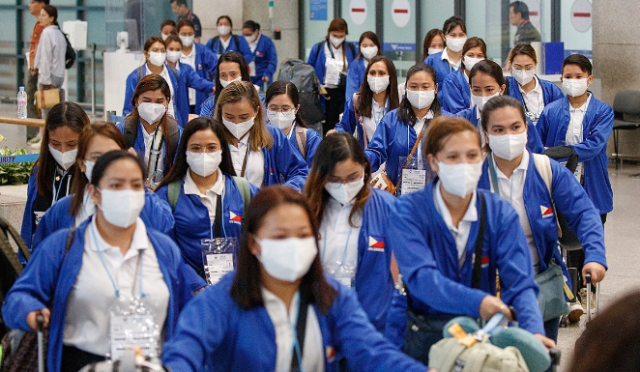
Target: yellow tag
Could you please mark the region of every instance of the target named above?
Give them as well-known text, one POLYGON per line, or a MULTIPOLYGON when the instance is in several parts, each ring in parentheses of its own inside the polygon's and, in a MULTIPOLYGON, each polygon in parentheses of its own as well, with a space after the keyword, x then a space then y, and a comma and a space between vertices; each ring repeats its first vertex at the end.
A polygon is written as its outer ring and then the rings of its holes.
POLYGON ((575 297, 566 282, 565 282, 563 287, 565 294, 566 295, 570 302, 574 300, 575 297))
POLYGON ((448 331, 453 337, 457 339, 459 343, 463 344, 468 347, 472 346, 478 341, 466 333, 458 323, 455 323, 449 327, 448 331))

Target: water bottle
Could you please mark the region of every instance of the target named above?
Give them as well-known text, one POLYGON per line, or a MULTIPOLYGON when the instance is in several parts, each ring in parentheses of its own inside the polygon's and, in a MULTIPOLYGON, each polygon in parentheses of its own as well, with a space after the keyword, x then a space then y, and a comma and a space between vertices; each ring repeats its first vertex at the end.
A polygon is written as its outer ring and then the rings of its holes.
POLYGON ((23 86, 21 86, 17 95, 18 109, 17 115, 19 119, 26 119, 27 117, 27 94, 25 91, 23 86))

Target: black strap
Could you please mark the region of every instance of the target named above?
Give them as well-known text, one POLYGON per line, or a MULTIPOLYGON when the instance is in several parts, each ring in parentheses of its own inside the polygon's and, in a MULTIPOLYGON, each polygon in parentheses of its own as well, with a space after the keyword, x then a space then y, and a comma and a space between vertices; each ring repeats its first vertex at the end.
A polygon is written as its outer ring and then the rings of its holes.
POLYGON ((472 288, 480 288, 481 275, 482 263, 482 255, 484 239, 485 221, 486 217, 485 214, 485 203, 484 196, 480 191, 477 194, 480 200, 480 219, 477 239, 476 240, 476 245, 474 257, 474 264, 472 276, 472 288))
MULTIPOLYGON (((308 308, 308 302, 301 293, 300 295, 300 300, 298 318, 296 326, 297 338, 298 343, 300 350, 300 357, 303 358, 304 348, 304 343, 306 331, 307 318, 308 308)), ((291 365, 291 371, 299 371, 302 364, 302 360, 298 360, 298 356, 296 351, 294 349, 291 365)))
POLYGON ((216 238, 223 237, 222 230, 222 199, 221 195, 217 195, 216 204, 216 211, 214 226, 215 230, 215 234, 214 237, 216 238))
POLYGON ((134 117, 127 115, 124 120, 124 136, 128 147, 133 147, 135 143, 137 137, 138 121, 133 118, 134 117))

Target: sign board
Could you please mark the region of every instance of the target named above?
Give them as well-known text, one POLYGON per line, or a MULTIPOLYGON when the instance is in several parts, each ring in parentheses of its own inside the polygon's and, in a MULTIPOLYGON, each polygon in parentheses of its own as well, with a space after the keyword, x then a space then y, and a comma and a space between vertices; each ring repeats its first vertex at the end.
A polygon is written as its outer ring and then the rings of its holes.
POLYGON ((587 0, 576 0, 573 4, 571 8, 571 21, 574 28, 579 32, 586 32, 591 28, 592 24, 592 6, 591 1, 587 0))
POLYGON ((411 18, 411 12, 409 0, 394 0, 392 4, 392 19, 397 28, 403 28, 407 26, 411 18))
POLYGON ((349 6, 349 13, 351 21, 356 25, 360 26, 364 23, 367 17, 368 13, 367 4, 365 0, 351 0, 349 6))
POLYGON ((388 52, 416 52, 416 47, 415 49, 416 44, 414 43, 384 43, 383 46, 383 51, 388 52))
POLYGON ((310 20, 321 21, 326 21, 328 17, 328 0, 309 0, 310 20))

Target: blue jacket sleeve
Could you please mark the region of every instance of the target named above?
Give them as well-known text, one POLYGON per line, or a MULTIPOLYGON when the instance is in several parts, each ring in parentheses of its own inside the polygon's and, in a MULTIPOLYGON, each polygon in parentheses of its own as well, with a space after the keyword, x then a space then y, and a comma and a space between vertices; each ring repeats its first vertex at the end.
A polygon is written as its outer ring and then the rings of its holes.
POLYGON ((170 233, 173 230, 175 222, 171 208, 168 203, 160 198, 154 192, 145 192, 145 204, 141 213, 140 218, 144 221, 145 225, 166 234, 170 233))
POLYGON ((132 112, 133 108, 131 101, 136 87, 139 79, 138 80, 137 70, 136 68, 127 78, 126 83, 126 87, 124 104, 123 109, 122 116, 125 116, 132 112))
MULTIPOLYGON (((318 48, 318 44, 317 43, 312 46, 309 57, 308 56, 307 64, 308 64, 312 66, 317 69, 316 62, 317 64, 318 54, 318 50, 321 48, 318 48)), ((318 77, 319 80, 322 77, 318 77)), ((323 84, 322 80, 320 83, 323 84)), ((315 73, 318 74, 318 71, 315 73)))
POLYGON ((355 110, 354 110, 352 97, 347 99, 342 117, 340 122, 335 125, 335 130, 339 132, 346 132, 352 134, 355 132, 356 124, 357 124, 355 116, 355 110))
POLYGON ((37 183, 36 178, 37 170, 37 166, 34 166, 28 181, 27 195, 27 199, 23 215, 20 234, 25 243, 31 252, 33 250, 32 243, 32 236, 34 232, 32 231, 33 219, 33 204, 37 194, 37 183))
POLYGON ((253 61, 253 53, 252 53, 249 45, 245 38, 241 35, 239 36, 238 37, 238 51, 242 54, 245 59, 247 64, 248 64, 253 61))
POLYGON ((544 152, 544 147, 534 124, 527 118, 527 122, 528 126, 527 131, 527 147, 531 152, 540 154, 544 152))
POLYGON ((407 296, 401 294, 396 290, 393 297, 387 314, 387 318, 385 328, 385 337, 391 342, 399 348, 403 348, 405 341, 405 329, 407 321, 407 316, 406 311, 408 307, 408 303, 407 296))
MULTIPOLYGON (((583 142, 573 145, 572 146, 579 159, 582 162, 591 160, 598 156, 607 145, 607 141, 611 134, 613 128, 614 114, 613 109, 606 104, 599 101, 595 101, 591 104, 599 104, 597 111, 594 115, 595 117, 595 125, 591 127, 588 133, 586 131, 583 135, 583 142)), ((588 109, 585 117, 589 114, 588 109)))
POLYGON ((322 138, 315 130, 311 129, 307 129, 307 159, 306 159, 309 169, 311 168, 317 149, 321 142, 322 138))
POLYGON ((391 116, 392 112, 385 115, 376 129, 372 138, 365 152, 365 154, 371 166, 372 172, 376 172, 382 164, 386 162, 388 155, 387 150, 393 146, 394 138, 394 133, 392 133, 391 125, 393 125, 391 122, 395 116, 391 116))
POLYGON ((183 64, 180 69, 185 69, 184 76, 186 76, 186 82, 188 87, 195 89, 204 93, 212 94, 213 92, 214 83, 205 79, 201 78, 189 65, 183 64))
POLYGON ((32 241, 31 251, 35 250, 44 239, 60 229, 71 227, 67 225, 68 222, 75 223, 75 217, 70 215, 69 208, 74 195, 72 194, 61 199, 49 208, 42 217, 33 236, 32 241))
POLYGON ((441 87, 438 96, 441 100, 442 108, 447 111, 452 113, 456 113, 469 107, 465 104, 463 95, 461 89, 468 89, 468 87, 460 87, 456 78, 455 80, 455 75, 462 72, 457 72, 449 75, 444 81, 441 87))
POLYGON ((273 76, 277 69, 278 63, 278 59, 277 52, 275 46, 273 42, 270 38, 267 38, 267 47, 268 47, 267 51, 268 63, 264 72, 263 71, 263 76, 269 77, 271 82, 273 80, 273 76))
POLYGON ((214 114, 215 102, 215 95, 214 95, 205 100, 205 101, 202 105, 200 113, 200 117, 213 118, 214 114))
POLYGON ((347 101, 351 100, 354 93, 358 92, 362 83, 361 77, 359 71, 358 64, 362 64, 362 59, 355 59, 349 66, 347 72, 347 78, 345 94, 345 100, 347 101))
POLYGON ((544 147, 552 147, 547 142, 547 138, 549 131, 549 120, 550 122, 549 113, 549 106, 545 106, 541 114, 535 127, 538 131, 539 137, 544 147))
POLYGON ((216 54, 212 52, 210 47, 205 47, 200 49, 203 53, 202 59, 203 63, 203 68, 211 75, 212 79, 215 79, 217 69, 218 59, 216 54))
POLYGON ((285 185, 289 186, 297 190, 303 190, 308 174, 308 166, 305 160, 297 150, 293 148, 291 144, 279 128, 272 127, 276 130, 269 130, 273 138, 274 136, 274 143, 277 168, 284 175, 286 180, 285 185))

